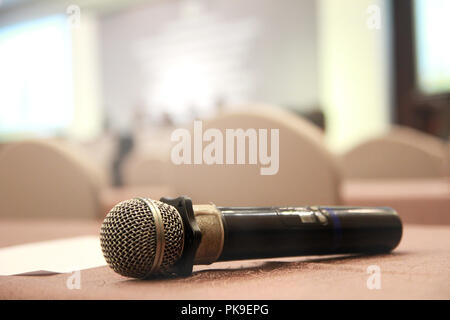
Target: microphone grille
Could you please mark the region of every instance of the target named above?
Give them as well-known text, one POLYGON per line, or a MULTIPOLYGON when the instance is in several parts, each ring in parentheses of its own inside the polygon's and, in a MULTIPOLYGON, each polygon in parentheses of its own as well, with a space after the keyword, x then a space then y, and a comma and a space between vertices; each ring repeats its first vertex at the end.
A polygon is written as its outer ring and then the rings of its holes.
POLYGON ((108 214, 101 227, 100 240, 103 253, 106 261, 113 270, 124 276, 138 278, 146 278, 152 274, 169 272, 171 268, 181 256, 184 244, 184 234, 182 218, 174 207, 161 202, 145 198, 137 198, 118 203, 108 214))

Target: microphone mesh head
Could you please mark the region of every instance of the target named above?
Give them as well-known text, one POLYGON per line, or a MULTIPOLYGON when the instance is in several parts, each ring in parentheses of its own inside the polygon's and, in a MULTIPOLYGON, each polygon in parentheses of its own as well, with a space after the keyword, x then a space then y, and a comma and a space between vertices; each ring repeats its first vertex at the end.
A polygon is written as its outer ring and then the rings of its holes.
POLYGON ((184 244, 184 234, 182 218, 174 207, 159 201, 148 199, 131 199, 117 204, 107 215, 101 227, 100 240, 103 253, 106 261, 113 270, 124 276, 138 278, 145 278, 154 273, 166 273, 177 261, 181 256, 184 244), (161 245, 162 240, 158 244, 157 227, 154 220, 158 218, 145 200, 151 202, 159 209, 163 224, 164 241, 162 259, 159 268, 151 271, 158 250, 157 245, 161 245))

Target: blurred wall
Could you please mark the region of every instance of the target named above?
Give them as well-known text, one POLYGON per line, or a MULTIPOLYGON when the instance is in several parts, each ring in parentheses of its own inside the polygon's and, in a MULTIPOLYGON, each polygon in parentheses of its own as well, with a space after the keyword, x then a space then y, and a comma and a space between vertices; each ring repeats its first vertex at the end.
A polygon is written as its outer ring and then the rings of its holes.
POLYGON ((73 122, 69 130, 69 134, 76 139, 83 140, 98 136, 102 132, 103 116, 103 103, 101 93, 100 64, 99 57, 98 21, 96 16, 90 13, 84 13, 82 16, 82 23, 77 27, 73 29, 72 36, 72 41, 74 92, 74 105, 75 105, 73 122))
MULTIPOLYGON (((323 107, 326 114, 328 143, 333 150, 344 151, 361 141, 386 130, 390 122, 391 98, 390 53, 390 9, 388 0, 301 0, 287 0, 280 2, 265 0, 230 1, 154 0, 104 0, 98 1, 80 0, 81 16, 80 28, 72 29, 72 41, 75 115, 69 134, 79 138, 93 137, 101 130, 103 113, 110 114, 110 122, 121 128, 127 128, 134 117, 143 110, 152 117, 159 117, 163 111, 172 112, 181 120, 209 114, 213 105, 238 103, 250 100, 291 107, 303 112, 317 105, 323 107), (380 6, 381 24, 379 29, 368 29, 369 9, 371 5, 380 6)), ((66 9, 72 2, 68 0, 54 1, 37 0, 26 1, 16 7, 0 8, 0 27, 53 14, 67 15, 66 9)))
POLYGON ((102 53, 105 103, 124 127, 129 120, 124 118, 124 110, 139 108, 151 111, 154 117, 163 110, 171 112, 181 120, 193 112, 206 116, 213 105, 218 101, 228 104, 252 100, 268 103, 306 108, 317 105, 318 94, 317 27, 316 1, 312 0, 301 1, 287 0, 280 2, 267 0, 229 1, 157 1, 112 14, 101 19, 102 53))
POLYGON ((390 4, 388 0, 319 0, 319 18, 320 90, 321 104, 324 108, 327 121, 327 140, 330 147, 336 151, 343 151, 368 138, 384 132, 388 129, 390 123, 391 111, 392 78, 390 74, 390 4), (380 9, 380 22, 379 29, 372 24, 376 14, 373 10, 380 9))
MULTIPOLYGON (((97 18, 98 10, 87 0, 83 0, 75 2, 69 0, 57 1, 33 0, 35 1, 11 1, 0 7, 0 28, 10 26, 18 25, 22 23, 50 16, 58 16, 66 19, 70 40, 67 48, 70 52, 70 57, 67 62, 70 66, 71 73, 72 95, 73 113, 71 123, 64 134, 79 140, 88 140, 95 137, 102 131, 103 119, 103 105, 101 93, 101 85, 98 50, 99 42, 97 28, 97 18), (80 24, 72 24, 73 12, 68 9, 73 5, 78 5, 80 16, 80 24)), ((33 51, 23 53, 24 59, 33 55, 33 51)), ((112 6, 119 1, 111 1, 112 6)), ((105 4, 105 0, 100 1, 105 4)), ((97 6, 101 5, 97 1, 97 6)))

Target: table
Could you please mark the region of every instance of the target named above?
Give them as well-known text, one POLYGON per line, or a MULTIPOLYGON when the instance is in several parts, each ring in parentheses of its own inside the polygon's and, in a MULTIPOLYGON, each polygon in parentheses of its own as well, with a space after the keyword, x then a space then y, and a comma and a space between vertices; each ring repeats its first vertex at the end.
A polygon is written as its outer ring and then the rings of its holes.
MULTIPOLYGON (((68 290, 66 283, 71 274, 62 274, 46 276, 14 276, 0 277, 0 299, 450 299, 450 226, 424 226, 411 224, 405 226, 403 238, 398 248, 391 254, 368 256, 321 256, 284 258, 265 260, 222 262, 206 266, 196 266, 192 277, 141 281, 122 277, 105 266, 81 271, 81 289, 68 290), (366 268, 373 265, 378 266, 381 272, 381 289, 367 289, 367 282, 369 275, 366 268)), ((101 221, 4 220, 0 221, 0 247, 22 243, 98 233, 101 221)))

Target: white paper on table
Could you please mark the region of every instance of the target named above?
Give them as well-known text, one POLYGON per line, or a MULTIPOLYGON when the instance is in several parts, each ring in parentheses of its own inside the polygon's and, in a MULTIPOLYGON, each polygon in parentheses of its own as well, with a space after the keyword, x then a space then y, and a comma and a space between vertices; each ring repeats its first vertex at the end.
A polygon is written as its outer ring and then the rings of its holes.
POLYGON ((57 273, 66 273, 106 265, 100 246, 100 241, 98 236, 83 236, 79 237, 60 239, 26 244, 0 248, 0 276, 17 275, 45 275, 57 273))

